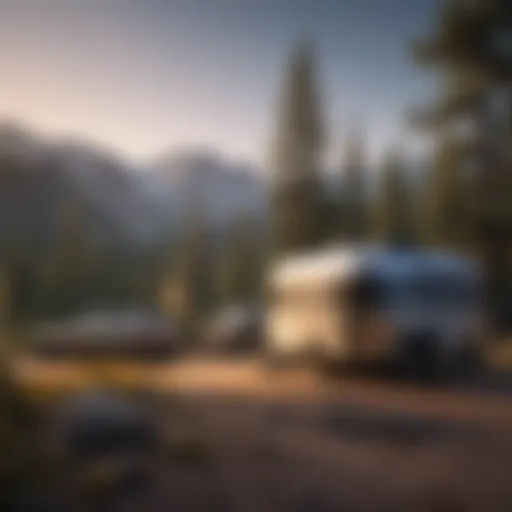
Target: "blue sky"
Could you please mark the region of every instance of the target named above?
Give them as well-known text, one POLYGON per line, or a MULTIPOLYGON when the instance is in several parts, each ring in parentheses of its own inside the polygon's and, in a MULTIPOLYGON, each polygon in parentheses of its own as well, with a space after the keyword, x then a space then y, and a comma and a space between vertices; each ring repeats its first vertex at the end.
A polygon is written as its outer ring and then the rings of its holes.
POLYGON ((261 164, 266 161, 283 71, 293 46, 305 36, 317 45, 325 115, 329 130, 331 155, 340 152, 344 136, 356 118, 367 130, 371 152, 376 155, 385 145, 399 141, 408 146, 416 142, 405 134, 402 121, 404 107, 424 102, 433 82, 427 73, 414 67, 406 49, 410 41, 433 26, 436 0, 0 0, 0 117, 19 118, 53 135, 69 134, 86 137, 140 160, 161 151, 193 146, 212 146, 232 156, 261 164))

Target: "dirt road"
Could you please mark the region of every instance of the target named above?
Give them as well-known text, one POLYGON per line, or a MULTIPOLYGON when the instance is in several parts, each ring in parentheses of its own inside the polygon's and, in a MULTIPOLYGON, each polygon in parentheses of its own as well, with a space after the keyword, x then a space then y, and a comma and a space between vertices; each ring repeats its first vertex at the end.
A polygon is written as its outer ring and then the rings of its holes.
POLYGON ((171 448, 162 452, 163 457, 156 463, 152 489, 123 509, 154 511, 165 510, 192 511, 360 511, 511 511, 512 507, 512 395, 508 380, 494 376, 459 385, 430 388, 372 377, 341 376, 335 379, 304 370, 270 371, 255 361, 199 360, 195 359, 163 364, 94 366, 24 361, 18 371, 21 378, 35 386, 83 386, 99 377, 151 389, 155 397, 153 411, 171 448))
POLYGON ((130 387, 143 387, 169 393, 218 395, 267 401, 310 402, 319 405, 332 402, 421 414, 433 417, 461 419, 505 425, 512 424, 512 377, 503 375, 489 375, 461 383, 440 384, 436 386, 418 386, 410 382, 359 374, 330 376, 306 369, 271 370, 255 360, 201 359, 195 358, 162 363, 83 363, 42 361, 35 359, 25 359, 19 363, 16 374, 28 385, 42 389, 57 389, 78 388, 97 383, 112 384, 130 387))

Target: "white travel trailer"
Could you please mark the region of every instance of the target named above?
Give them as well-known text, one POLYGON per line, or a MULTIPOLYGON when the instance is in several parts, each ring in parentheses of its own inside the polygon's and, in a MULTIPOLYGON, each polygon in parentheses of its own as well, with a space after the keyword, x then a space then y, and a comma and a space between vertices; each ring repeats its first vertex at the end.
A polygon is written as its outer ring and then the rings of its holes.
POLYGON ((269 300, 266 323, 266 348, 268 357, 280 360, 306 356, 329 362, 403 362, 418 371, 433 372, 453 362, 472 361, 479 353, 484 336, 479 269, 470 259, 447 252, 390 248, 374 246, 356 247, 347 246, 330 248, 287 258, 275 264, 269 271, 268 284, 269 300))

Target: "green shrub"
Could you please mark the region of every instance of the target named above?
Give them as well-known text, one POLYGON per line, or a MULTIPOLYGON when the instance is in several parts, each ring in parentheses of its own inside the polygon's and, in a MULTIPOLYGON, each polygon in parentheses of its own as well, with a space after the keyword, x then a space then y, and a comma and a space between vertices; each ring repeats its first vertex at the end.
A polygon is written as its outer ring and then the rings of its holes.
POLYGON ((9 371, 8 363, 4 359, 0 364, 0 501, 0 505, 8 503, 39 482, 38 473, 40 469, 39 445, 40 428, 40 416, 36 405, 22 388, 16 384, 9 371))
POLYGON ((169 441, 165 449, 167 458, 170 462, 177 463, 195 465, 201 465, 210 462, 211 458, 211 452, 209 447, 206 442, 198 437, 192 436, 187 436, 169 441))

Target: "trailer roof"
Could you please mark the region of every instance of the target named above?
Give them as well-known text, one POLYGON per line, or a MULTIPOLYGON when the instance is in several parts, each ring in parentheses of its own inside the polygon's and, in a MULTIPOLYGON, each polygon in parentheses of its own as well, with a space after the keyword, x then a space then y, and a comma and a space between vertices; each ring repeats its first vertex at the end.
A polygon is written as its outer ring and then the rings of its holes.
POLYGON ((370 245, 359 246, 349 245, 338 245, 288 257, 274 264, 269 273, 270 284, 279 288, 291 286, 308 284, 317 285, 335 283, 365 271, 370 271, 382 276, 397 279, 405 278, 420 269, 427 269, 433 272, 456 274, 470 279, 478 275, 477 267, 469 258, 445 251, 393 248, 384 246, 370 245))

